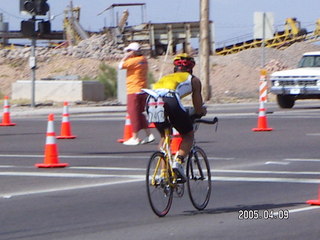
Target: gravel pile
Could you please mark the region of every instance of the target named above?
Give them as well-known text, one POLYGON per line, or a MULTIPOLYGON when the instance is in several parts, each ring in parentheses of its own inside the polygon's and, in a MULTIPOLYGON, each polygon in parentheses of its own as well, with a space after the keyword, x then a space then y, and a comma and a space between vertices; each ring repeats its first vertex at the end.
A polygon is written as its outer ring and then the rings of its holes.
MULTIPOLYGON (((107 36, 107 34, 99 35, 95 34, 88 39, 81 41, 78 45, 74 46, 62 47, 58 48, 36 47, 36 54, 40 61, 47 59, 53 56, 59 55, 66 56, 70 56, 76 58, 88 58, 102 60, 118 60, 122 55, 122 50, 118 48, 118 44, 107 36)), ((29 58, 31 51, 31 47, 20 47, 22 48, 8 49, 0 49, 0 57, 10 59, 29 58)))

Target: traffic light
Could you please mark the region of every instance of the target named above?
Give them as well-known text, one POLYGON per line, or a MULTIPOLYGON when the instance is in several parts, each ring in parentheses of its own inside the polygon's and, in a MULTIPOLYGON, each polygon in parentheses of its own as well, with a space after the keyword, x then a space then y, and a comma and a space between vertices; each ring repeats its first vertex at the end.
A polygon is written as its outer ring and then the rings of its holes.
POLYGON ((42 21, 38 22, 38 30, 36 30, 36 28, 35 21, 31 19, 31 20, 22 21, 21 24, 21 30, 22 34, 26 37, 35 37, 39 35, 48 34, 52 33, 51 32, 51 25, 50 21, 42 21))
POLYGON ((42 22, 38 22, 38 32, 41 34, 50 34, 51 30, 51 25, 50 21, 40 21, 42 22))
POLYGON ((36 33, 35 28, 35 22, 32 20, 25 20, 27 21, 22 21, 21 24, 21 31, 24 36, 29 37, 34 37, 36 33))
POLYGON ((49 5, 47 4, 47 0, 35 0, 36 4, 36 15, 46 15, 49 10, 49 5))
POLYGON ((20 0, 20 11, 22 12, 26 12, 32 15, 46 15, 49 10, 49 6, 47 2, 47 0, 20 0))
POLYGON ((35 5, 33 0, 27 0, 26 2, 25 0, 23 6, 25 11, 27 11, 27 12, 32 14, 35 13, 35 5))
POLYGON ((27 12, 27 13, 32 15, 32 18, 28 20, 24 21, 21 22, 21 31, 24 36, 29 37, 34 37, 45 34, 50 34, 51 30, 51 25, 50 21, 45 21, 42 19, 36 19, 35 15, 36 16, 41 15, 46 15, 49 10, 49 5, 47 4, 47 0, 20 0, 20 11, 23 12, 27 12), (36 30, 36 22, 39 21, 41 22, 38 22, 38 30, 36 30))

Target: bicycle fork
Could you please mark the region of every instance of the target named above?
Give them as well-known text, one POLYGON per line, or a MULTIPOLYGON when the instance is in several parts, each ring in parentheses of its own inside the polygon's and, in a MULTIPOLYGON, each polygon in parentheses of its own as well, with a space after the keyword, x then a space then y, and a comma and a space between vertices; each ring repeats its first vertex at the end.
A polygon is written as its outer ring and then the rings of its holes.
POLYGON ((205 178, 203 173, 201 164, 198 157, 197 152, 192 149, 190 153, 190 162, 191 168, 190 166, 191 179, 198 180, 204 180, 205 178), (198 169, 198 175, 201 177, 196 177, 196 174, 194 172, 195 169, 198 169), (194 157, 192 160, 192 156, 194 157))

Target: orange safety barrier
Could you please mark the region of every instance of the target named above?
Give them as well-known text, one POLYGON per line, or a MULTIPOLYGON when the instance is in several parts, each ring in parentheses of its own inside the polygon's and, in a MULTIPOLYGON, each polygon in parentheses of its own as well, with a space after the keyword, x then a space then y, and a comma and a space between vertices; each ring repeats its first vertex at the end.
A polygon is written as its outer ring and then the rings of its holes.
POLYGON ((117 142, 122 143, 126 141, 132 137, 132 128, 130 118, 130 117, 127 113, 126 117, 124 129, 123 138, 117 140, 117 142))
POLYGON ((320 187, 319 185, 318 195, 318 199, 313 200, 309 200, 305 203, 312 205, 320 205, 320 187))
POLYGON ((257 127, 252 129, 252 131, 272 131, 273 129, 268 127, 268 123, 266 113, 266 109, 264 106, 264 104, 267 100, 267 85, 266 79, 267 71, 263 69, 262 69, 260 73, 259 95, 259 100, 260 104, 259 109, 259 114, 258 118, 257 127))
POLYGON ((4 100, 4 104, 3 113, 2 123, 0 123, 0 126, 15 126, 16 124, 17 123, 12 123, 10 117, 10 106, 8 98, 8 96, 5 96, 4 100))
POLYGON ((70 165, 67 163, 59 163, 58 152, 58 148, 56 142, 56 137, 54 129, 54 114, 49 114, 48 119, 46 138, 44 162, 42 163, 35 164, 36 167, 41 168, 51 168, 66 167, 70 165))
POLYGON ((61 127, 61 131, 60 135, 55 138, 60 139, 73 139, 77 137, 73 135, 72 136, 71 129, 71 124, 69 120, 68 103, 69 102, 64 102, 63 112, 62 119, 61 127))

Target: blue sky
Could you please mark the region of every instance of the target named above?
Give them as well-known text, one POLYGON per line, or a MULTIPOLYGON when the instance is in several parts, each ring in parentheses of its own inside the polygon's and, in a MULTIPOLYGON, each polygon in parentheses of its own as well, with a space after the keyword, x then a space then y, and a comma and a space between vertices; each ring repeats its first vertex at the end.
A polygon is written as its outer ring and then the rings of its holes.
MULTIPOLYGON (((220 42, 252 33, 253 25, 253 16, 254 12, 273 12, 275 21, 275 27, 280 30, 288 17, 295 17, 301 22, 302 26, 306 28, 310 31, 314 30, 316 20, 320 17, 320 0, 210 0, 210 20, 214 21, 216 41, 220 42)), ((110 25, 112 22, 111 11, 104 12, 102 15, 98 16, 99 13, 114 3, 146 3, 145 20, 156 23, 163 22, 190 21, 199 21, 199 0, 134 0, 130 1, 126 0, 73 0, 73 5, 81 7, 81 23, 86 30, 97 31, 102 29, 104 25, 110 25)), ((20 30, 20 21, 29 18, 20 14, 19 9, 19 0, 0 0, 0 13, 3 12, 5 22, 9 22, 9 30, 20 30)), ((48 0, 52 15, 58 15, 52 22, 53 29, 58 30, 62 30, 62 25, 63 15, 60 15, 70 2, 70 0, 48 0)), ((142 17, 141 7, 132 7, 128 9, 130 13, 129 20, 129 25, 133 25, 141 23, 142 17)), ((117 8, 120 15, 125 8, 117 8)))

